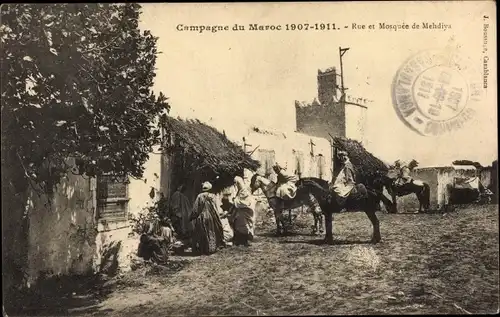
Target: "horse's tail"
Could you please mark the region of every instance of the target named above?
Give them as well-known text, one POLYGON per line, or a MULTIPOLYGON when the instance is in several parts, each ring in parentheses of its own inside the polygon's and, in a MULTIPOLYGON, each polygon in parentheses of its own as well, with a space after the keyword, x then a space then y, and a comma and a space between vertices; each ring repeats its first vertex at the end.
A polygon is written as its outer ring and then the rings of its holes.
POLYGON ((424 207, 427 211, 430 207, 430 188, 429 184, 425 183, 424 182, 423 197, 424 203, 424 207))

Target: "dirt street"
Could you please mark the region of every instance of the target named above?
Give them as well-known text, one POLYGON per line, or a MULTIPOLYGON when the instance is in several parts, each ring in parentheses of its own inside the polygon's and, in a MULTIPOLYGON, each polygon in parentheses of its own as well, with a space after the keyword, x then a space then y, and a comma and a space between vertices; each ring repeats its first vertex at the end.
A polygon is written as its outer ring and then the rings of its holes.
POLYGON ((464 208, 448 214, 380 214, 382 242, 375 246, 368 244, 371 234, 371 223, 363 213, 341 214, 335 217, 334 228, 336 244, 332 246, 318 245, 315 240, 321 238, 308 235, 312 217, 304 218, 295 235, 277 238, 270 235, 271 227, 260 228, 256 242, 249 248, 231 247, 211 256, 193 257, 172 257, 172 264, 177 270, 154 268, 143 268, 113 279, 107 283, 112 292, 92 306, 69 309, 68 314, 114 316, 217 315, 358 314, 442 314, 493 313, 498 311, 499 289, 498 240, 498 210, 496 205, 464 208))

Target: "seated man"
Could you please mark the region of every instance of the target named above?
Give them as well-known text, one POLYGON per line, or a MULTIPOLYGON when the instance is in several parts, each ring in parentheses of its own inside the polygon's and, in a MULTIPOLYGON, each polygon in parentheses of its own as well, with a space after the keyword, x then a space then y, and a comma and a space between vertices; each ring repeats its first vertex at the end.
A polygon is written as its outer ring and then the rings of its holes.
POLYGON ((137 255, 145 260, 150 260, 157 264, 165 264, 168 259, 170 251, 170 247, 174 242, 173 231, 168 220, 162 220, 154 219, 147 226, 147 231, 141 235, 137 255))
POLYGON ((277 174, 277 183, 276 196, 282 199, 287 200, 295 198, 297 190, 295 184, 297 181, 296 175, 288 175, 285 168, 281 167, 277 162, 273 167, 274 172, 277 174))
POLYGON ((406 184, 408 184, 412 182, 411 172, 408 166, 404 165, 402 165, 400 169, 400 172, 398 177, 395 182, 395 185, 398 186, 402 186, 406 184))

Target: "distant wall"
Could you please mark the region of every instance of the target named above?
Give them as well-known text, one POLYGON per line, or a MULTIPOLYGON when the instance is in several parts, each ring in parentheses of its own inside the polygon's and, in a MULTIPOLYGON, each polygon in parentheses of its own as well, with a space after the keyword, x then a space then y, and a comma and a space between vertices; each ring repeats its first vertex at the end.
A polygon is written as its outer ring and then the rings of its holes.
POLYGON ((486 168, 483 168, 480 172, 480 181, 482 185, 486 188, 490 187, 492 183, 492 168, 490 167, 486 168))
POLYGON ((496 160, 492 163, 491 176, 491 187, 493 192, 495 196, 494 199, 497 200, 498 198, 498 160, 496 160))
POLYGON ((452 169, 448 169, 440 169, 438 175, 438 208, 443 208, 449 204, 451 192, 451 188, 453 185, 454 178, 457 172, 452 169))
POLYGON ((366 121, 367 117, 367 108, 360 106, 352 104, 346 104, 345 109, 346 133, 346 137, 352 139, 356 140, 364 144, 365 142, 366 121))
MULTIPOLYGON (((440 190, 440 185, 438 181, 438 171, 434 169, 426 169, 416 169, 412 171, 412 176, 415 180, 419 180, 428 183, 430 187, 430 209, 439 209, 441 191, 440 190)), ((418 210, 419 206, 418 200, 415 194, 411 194, 406 196, 400 197, 397 198, 398 208, 404 211, 414 211, 418 210)))
MULTIPOLYGON (((450 197, 450 187, 456 174, 453 168, 417 168, 411 173, 414 179, 428 183, 430 187, 430 210, 438 210, 443 208, 449 203, 450 197)), ((408 209, 413 209, 418 208, 418 200, 414 194, 399 198, 398 203, 408 209)))

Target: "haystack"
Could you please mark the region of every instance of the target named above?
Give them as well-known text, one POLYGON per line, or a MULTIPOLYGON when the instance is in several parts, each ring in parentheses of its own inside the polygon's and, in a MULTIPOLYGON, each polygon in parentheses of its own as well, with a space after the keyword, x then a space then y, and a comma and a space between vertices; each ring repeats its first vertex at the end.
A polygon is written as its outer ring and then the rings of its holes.
POLYGON ((387 165, 381 160, 376 157, 365 149, 361 143, 355 140, 350 139, 346 138, 335 137, 333 140, 333 145, 336 150, 342 150, 347 152, 350 159, 354 166, 356 170, 357 176, 359 182, 365 182, 378 172, 387 173, 389 169, 387 165))
POLYGON ((225 135, 214 128, 197 120, 189 120, 175 119, 168 116, 163 124, 167 132, 164 147, 164 153, 175 156, 177 174, 186 179, 199 179, 199 181, 210 181, 213 185, 213 189, 217 192, 232 184, 234 176, 242 173, 243 169, 248 169, 254 171, 259 168, 260 163, 253 159, 236 144, 228 139, 225 135))

